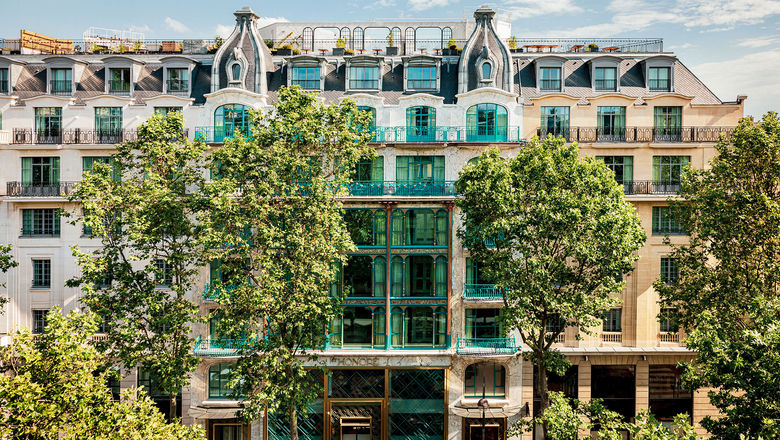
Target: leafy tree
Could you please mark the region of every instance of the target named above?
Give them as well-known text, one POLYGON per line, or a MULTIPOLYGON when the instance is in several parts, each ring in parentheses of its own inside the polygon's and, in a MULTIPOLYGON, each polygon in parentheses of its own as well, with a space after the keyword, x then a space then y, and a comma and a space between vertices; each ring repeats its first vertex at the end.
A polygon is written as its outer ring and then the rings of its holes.
POLYGON ((143 391, 126 390, 120 401, 114 401, 107 379, 113 370, 104 367, 110 360, 98 351, 89 340, 97 328, 98 319, 95 315, 72 312, 65 318, 58 307, 48 314, 45 334, 33 336, 28 330, 19 331, 14 336, 11 344, 0 349, 0 438, 24 440, 76 440, 85 439, 110 440, 139 440, 151 438, 163 440, 191 440, 204 438, 202 428, 196 426, 190 427, 166 423, 163 416, 143 391))
POLYGON ((180 114, 174 111, 166 116, 155 115, 139 127, 137 141, 117 145, 112 166, 96 163, 92 171, 86 174, 69 200, 80 202, 81 210, 76 212, 74 224, 83 223, 102 244, 97 250, 84 250, 74 247, 73 252, 81 269, 81 275, 68 281, 69 286, 80 286, 83 292, 82 302, 101 317, 107 326, 108 340, 104 347, 108 353, 129 368, 141 366, 159 381, 159 388, 171 396, 170 418, 177 416, 176 397, 199 360, 191 353, 194 343, 190 335, 190 324, 199 320, 198 307, 187 298, 193 287, 201 251, 197 244, 198 230, 195 220, 200 198, 193 189, 202 186, 205 146, 199 142, 191 143, 182 138, 183 122, 180 114))
POLYGON ((717 155, 706 170, 688 169, 683 177, 680 194, 682 201, 670 202, 673 214, 690 235, 689 243, 673 247, 672 256, 680 273, 676 282, 655 284, 667 317, 678 323, 688 334, 686 344, 697 356, 685 371, 684 378, 693 389, 710 386, 709 401, 722 412, 717 418, 707 417, 701 423, 717 439, 751 438, 780 438, 780 376, 776 373, 780 360, 780 296, 777 289, 780 284, 780 129, 777 113, 769 112, 757 125, 747 118, 740 121, 729 141, 722 139, 716 145, 717 155))
POLYGON ((310 349, 320 349, 326 341, 325 328, 340 311, 340 298, 328 292, 338 265, 345 260, 344 253, 355 248, 344 225, 342 205, 338 197, 358 159, 373 152, 366 146, 372 135, 369 130, 370 116, 358 111, 354 103, 347 100, 338 105, 322 105, 314 95, 293 87, 280 89, 279 100, 269 112, 252 114, 252 139, 234 138, 213 154, 215 179, 204 190, 209 202, 200 221, 204 228, 202 239, 212 261, 220 261, 225 293, 217 300, 224 306, 217 310, 218 330, 223 336, 243 341, 233 380, 234 392, 245 397, 242 417, 247 420, 257 419, 265 409, 288 419, 292 440, 298 439, 297 417, 322 390, 322 383, 303 367, 303 362, 316 360, 310 349))
MULTIPOLYGON (((12 245, 0 245, 0 271, 6 273, 10 269, 14 267, 18 266, 18 262, 16 262, 11 254, 12 245)), ((6 297, 0 296, 0 315, 4 314, 4 305, 10 300, 6 297)), ((0 287, 5 287, 5 283, 0 283, 0 287)))
POLYGON ((619 302, 614 296, 620 293, 624 285, 620 275, 629 272, 646 237, 632 205, 625 200, 622 187, 617 184, 613 173, 602 163, 591 157, 579 158, 576 144, 566 145, 565 139, 549 137, 542 141, 535 139, 513 159, 503 159, 496 148, 487 150, 474 165, 467 166, 456 183, 456 189, 463 196, 455 202, 463 211, 463 228, 458 232, 473 257, 484 270, 485 278, 496 283, 503 293, 502 319, 507 330, 516 329, 529 350, 527 356, 539 370, 536 385, 540 395, 542 414, 548 407, 547 372, 563 375, 569 364, 561 353, 552 349, 553 340, 568 325, 588 334, 591 327, 600 324, 604 312, 619 302))

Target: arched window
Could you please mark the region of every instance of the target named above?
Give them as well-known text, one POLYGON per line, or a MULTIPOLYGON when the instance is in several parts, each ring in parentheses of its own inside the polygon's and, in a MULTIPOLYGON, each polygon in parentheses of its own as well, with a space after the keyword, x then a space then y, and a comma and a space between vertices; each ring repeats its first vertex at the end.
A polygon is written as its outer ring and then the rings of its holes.
POLYGON ((436 136, 436 109, 428 106, 416 106, 408 108, 406 113, 407 127, 407 142, 417 142, 434 141, 436 136))
POLYGON ((234 364, 224 363, 220 363, 209 367, 209 399, 222 399, 229 398, 232 391, 228 386, 229 379, 234 364))
POLYGON ((405 53, 410 55, 414 53, 415 49, 415 29, 411 27, 407 27, 405 31, 405 53))
POLYGON ((350 29, 346 27, 343 27, 340 31, 340 38, 344 41, 347 46, 348 47, 352 47, 352 44, 350 36, 350 29))
POLYGON ((486 397, 494 397, 503 398, 506 394, 506 369, 502 365, 492 362, 480 362, 468 366, 465 371, 464 384, 464 397, 482 397, 483 385, 486 397))
POLYGON ((303 29, 303 48, 307 48, 313 51, 314 49, 314 45, 313 30, 311 27, 307 27, 303 29))
POLYGON ((401 29, 398 27, 393 27, 391 32, 392 32, 394 42, 396 45, 400 45, 401 41, 401 29))
POLYGON ((231 68, 232 76, 232 80, 235 81, 240 81, 241 75, 241 65, 238 63, 234 63, 231 68))
POLYGON ((482 80, 490 80, 492 67, 490 63, 488 62, 484 62, 481 67, 482 76, 482 80))
POLYGON ((364 49, 364 32, 362 28, 358 27, 354 29, 353 33, 354 49, 359 50, 364 49))
MULTIPOLYGON (((374 291, 373 293, 374 297, 381 297, 385 296, 386 276, 386 259, 382 256, 374 258, 373 264, 373 287, 374 291)), ((381 212, 384 214, 384 211, 381 212)), ((384 221, 384 218, 381 219, 384 221)))
POLYGON ((446 27, 443 29, 442 36, 442 44, 441 48, 447 48, 447 45, 449 41, 452 37, 452 31, 450 27, 446 27))
POLYGON ((217 108, 214 115, 214 142, 222 142, 227 138, 233 137, 237 132, 245 136, 249 131, 249 108, 240 104, 227 104, 217 108))
POLYGON ((466 119, 467 127, 467 141, 474 142, 506 142, 507 138, 507 111, 505 107, 495 104, 487 103, 471 106, 467 111, 466 119))

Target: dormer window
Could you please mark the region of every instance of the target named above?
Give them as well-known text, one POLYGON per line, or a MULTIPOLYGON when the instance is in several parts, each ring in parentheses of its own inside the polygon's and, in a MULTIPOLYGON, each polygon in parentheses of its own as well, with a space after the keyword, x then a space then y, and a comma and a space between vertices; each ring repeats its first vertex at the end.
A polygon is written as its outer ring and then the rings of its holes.
POLYGON ((9 93, 10 89, 9 76, 9 68, 2 68, 0 71, 0 93, 5 94, 9 93))
POLYGON ((236 63, 231 67, 232 79, 234 81, 240 81, 241 73, 241 68, 240 64, 236 63))
POLYGON ((539 70, 540 74, 539 87, 541 91, 561 91, 561 67, 540 67, 539 70))
POLYGON ((617 91, 617 70, 613 67, 596 67, 594 70, 594 87, 596 91, 617 91))
POLYGON ((53 68, 49 71, 51 72, 50 85, 50 93, 54 95, 60 95, 69 96, 72 92, 72 69, 68 68, 53 68))
POLYGON ((420 90, 436 90, 437 66, 409 66, 407 73, 407 89, 420 90))
POLYGON ((188 68, 167 68, 167 91, 169 94, 180 95, 185 95, 189 94, 188 68))
POLYGON ((375 90, 379 90, 379 66, 354 66, 350 68, 349 73, 350 77, 349 82, 349 88, 352 89, 375 90))
POLYGON ((291 85, 297 85, 306 90, 320 90, 320 82, 321 70, 320 66, 310 67, 294 66, 292 69, 291 85))
POLYGON ((490 80, 491 78, 491 71, 492 69, 490 63, 486 62, 484 62, 481 67, 482 76, 482 80, 490 80))
POLYGON ((671 80, 670 67, 648 67, 648 87, 651 92, 666 92, 671 91, 671 80))
POLYGON ((109 94, 126 96, 130 94, 131 86, 131 72, 130 68, 109 68, 109 94))

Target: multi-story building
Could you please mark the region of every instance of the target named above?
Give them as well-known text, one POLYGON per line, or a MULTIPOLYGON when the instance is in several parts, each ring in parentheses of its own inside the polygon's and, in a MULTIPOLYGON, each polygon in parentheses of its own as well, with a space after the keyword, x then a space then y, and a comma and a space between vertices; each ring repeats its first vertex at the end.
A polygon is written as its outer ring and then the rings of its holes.
MULTIPOLYGON (((600 156, 614 171, 647 230, 648 240, 622 294, 622 307, 610 312, 594 338, 567 328, 555 345, 574 364, 565 377, 551 379, 551 387, 582 399, 599 398, 628 418, 647 408, 663 419, 684 410, 697 422, 712 410, 705 395, 681 391, 675 363, 690 356, 671 323, 659 321, 654 279, 673 280, 677 270, 661 237, 669 232, 674 242, 686 241, 685 233, 668 217, 667 198, 676 193, 683 166, 706 167, 720 133, 728 134, 743 114, 743 96, 732 102, 721 101, 672 53, 664 52, 661 40, 510 40, 506 23, 497 24, 492 10, 482 7, 475 12, 473 22, 283 23, 258 29, 255 13, 247 8, 237 11, 235 30, 216 51, 191 41, 132 44, 132 51, 78 46, 57 53, 0 56, 0 169, 2 242, 10 243, 19 266, 7 274, 7 294, 12 299, 0 321, 3 342, 20 326, 42 331, 46 311, 58 305, 66 311, 80 307, 78 290, 63 286, 78 270, 69 247, 100 245, 83 227, 60 220, 57 208, 74 209, 64 198, 95 161, 106 161, 116 143, 134 138, 137 125, 156 112, 181 111, 191 139, 198 136, 215 148, 236 132, 248 129, 248 110, 272 105, 281 86, 298 85, 333 103, 349 97, 374 116, 378 157, 359 164, 346 205, 346 219, 359 247, 340 273, 340 288, 350 288, 343 315, 329 330, 329 344, 320 355, 333 374, 323 378, 323 393, 300 423, 303 439, 504 439, 508 425, 534 408, 533 367, 517 356, 524 348, 517 336, 498 327, 501 292, 485 281, 455 232, 461 223, 453 183, 462 168, 491 145, 510 158, 533 136, 557 135, 579 143, 583 155, 600 156), (484 393, 490 407, 484 414, 476 405, 484 393), (450 38, 463 49, 449 49, 450 38)), ((272 415, 246 427, 233 418, 238 403, 226 398, 225 378, 236 355, 206 324, 192 329, 202 361, 181 396, 183 422, 204 424, 211 439, 287 439, 285 424, 272 415)), ((198 290, 191 295, 204 314, 216 306, 209 286, 220 268, 203 268, 198 290)), ((121 387, 144 385, 156 394, 154 380, 142 371, 124 371, 121 387)))

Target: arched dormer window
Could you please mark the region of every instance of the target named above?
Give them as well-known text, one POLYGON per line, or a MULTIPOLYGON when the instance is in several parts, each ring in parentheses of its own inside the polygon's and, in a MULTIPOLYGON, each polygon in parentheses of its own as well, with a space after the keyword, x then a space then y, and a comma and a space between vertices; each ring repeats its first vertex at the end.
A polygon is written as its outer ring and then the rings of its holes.
POLYGON ((481 67, 482 79, 483 80, 490 80, 491 78, 492 67, 489 62, 484 62, 481 67))
POLYGON ((240 81, 241 71, 241 65, 238 63, 234 63, 231 68, 232 80, 235 81, 240 81))

